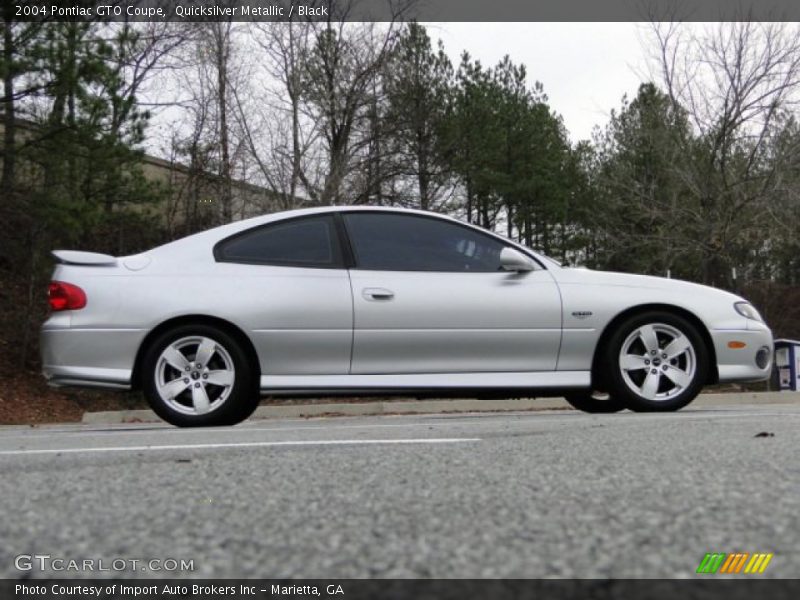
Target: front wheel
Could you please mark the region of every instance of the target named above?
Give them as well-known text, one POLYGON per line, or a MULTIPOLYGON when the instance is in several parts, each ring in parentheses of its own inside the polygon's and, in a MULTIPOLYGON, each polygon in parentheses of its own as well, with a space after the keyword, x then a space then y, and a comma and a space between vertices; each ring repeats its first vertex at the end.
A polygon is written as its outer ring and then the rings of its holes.
POLYGON ((610 337, 602 365, 607 376, 611 394, 629 409, 642 412, 675 411, 689 404, 699 393, 706 379, 708 370, 708 360, 706 347, 696 327, 682 317, 665 312, 654 311, 632 317, 623 323, 610 337))
POLYGON ((142 365, 142 388, 152 410, 164 420, 176 426, 187 427, 231 425, 246 419, 255 409, 259 400, 254 371, 246 354, 239 343, 225 331, 216 327, 198 324, 180 326, 159 336, 149 347, 145 354, 142 365))

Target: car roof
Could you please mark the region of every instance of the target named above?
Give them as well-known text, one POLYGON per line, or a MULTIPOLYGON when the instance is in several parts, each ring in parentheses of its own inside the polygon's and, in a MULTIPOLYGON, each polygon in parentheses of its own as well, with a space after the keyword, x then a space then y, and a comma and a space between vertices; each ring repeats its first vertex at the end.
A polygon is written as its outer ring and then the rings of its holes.
POLYGON ((531 254, 541 263, 542 259, 539 254, 524 246, 495 233, 444 214, 429 211, 399 207, 394 207, 363 205, 332 205, 328 206, 303 208, 270 213, 234 222, 196 233, 155 248, 149 252, 157 254, 170 254, 177 257, 185 251, 195 252, 199 246, 212 247, 219 242, 231 236, 255 227, 282 220, 318 214, 324 214, 340 212, 379 212, 411 214, 441 219, 478 230, 519 248, 526 253, 531 254))
POLYGON ((392 212, 436 217, 460 223, 464 223, 448 215, 431 211, 401 207, 385 206, 359 205, 331 205, 329 206, 315 207, 294 209, 290 210, 271 213, 232 223, 229 225, 243 224, 247 223, 247 227, 241 228, 244 229, 261 224, 293 217, 336 212, 350 212, 354 211, 363 212, 392 212))
POLYGON ((164 248, 169 247, 172 252, 176 246, 198 242, 209 243, 213 244, 237 233, 269 223, 298 217, 339 212, 360 211, 390 212, 410 214, 416 214, 448 220, 458 223, 466 224, 449 216, 428 211, 394 207, 385 207, 350 205, 340 206, 333 205, 329 206, 294 209, 265 214, 237 221, 192 234, 159 247, 164 248))

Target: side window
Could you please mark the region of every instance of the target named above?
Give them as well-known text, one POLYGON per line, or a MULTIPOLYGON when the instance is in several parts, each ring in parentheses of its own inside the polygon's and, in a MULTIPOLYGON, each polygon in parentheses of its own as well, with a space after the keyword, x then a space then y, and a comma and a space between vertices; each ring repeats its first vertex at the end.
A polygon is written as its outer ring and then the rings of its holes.
POLYGON ((326 268, 342 268, 343 263, 334 221, 332 215, 323 215, 293 219, 270 224, 242 232, 220 242, 215 248, 215 256, 218 261, 285 266, 326 268))
POLYGON ((354 252, 357 268, 373 270, 462 272, 495 272, 500 270, 500 253, 504 246, 501 241, 467 227, 437 219, 419 216, 376 212, 366 213, 342 213, 354 252))

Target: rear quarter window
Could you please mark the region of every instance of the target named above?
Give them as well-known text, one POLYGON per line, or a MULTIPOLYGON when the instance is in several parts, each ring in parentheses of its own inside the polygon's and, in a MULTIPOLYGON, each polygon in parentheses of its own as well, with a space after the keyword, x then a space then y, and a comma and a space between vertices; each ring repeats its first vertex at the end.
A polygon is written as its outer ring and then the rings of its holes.
POLYGON ((303 217, 260 226, 237 234, 218 243, 215 248, 214 254, 217 261, 238 263, 317 268, 341 268, 343 264, 338 237, 334 221, 331 215, 303 217))

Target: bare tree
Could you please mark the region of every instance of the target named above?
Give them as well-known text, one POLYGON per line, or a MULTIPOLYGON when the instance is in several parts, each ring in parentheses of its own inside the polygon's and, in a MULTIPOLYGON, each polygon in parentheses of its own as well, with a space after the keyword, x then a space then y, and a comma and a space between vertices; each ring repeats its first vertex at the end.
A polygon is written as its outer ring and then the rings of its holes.
POLYGON ((206 45, 207 55, 216 80, 215 98, 217 110, 217 128, 220 153, 220 164, 219 168, 221 216, 223 222, 230 222, 232 218, 232 208, 233 200, 229 121, 229 92, 230 64, 232 47, 232 23, 228 21, 205 22, 200 30, 201 43, 206 45))
POLYGON ((319 129, 316 122, 306 117, 303 110, 303 57, 307 56, 313 35, 313 28, 309 22, 290 21, 286 23, 254 23, 251 28, 252 42, 264 58, 265 79, 274 83, 262 86, 262 93, 251 89, 251 93, 258 98, 257 105, 247 104, 241 96, 237 97, 238 116, 249 147, 261 177, 281 208, 296 208, 306 200, 309 188, 313 190, 315 186, 309 179, 311 170, 309 163, 310 154, 319 137, 319 129))
POLYGON ((124 22, 109 24, 100 34, 112 42, 115 51, 109 62, 118 82, 118 87, 114 92, 111 120, 111 130, 116 133, 131 111, 140 108, 136 101, 143 88, 155 77, 165 71, 172 72, 175 67, 172 58, 187 40, 186 30, 175 23, 169 22, 149 22, 139 23, 124 22))
POLYGON ((236 98, 247 77, 241 53, 241 26, 230 21, 192 23, 184 25, 189 41, 181 54, 180 67, 175 71, 178 84, 174 99, 168 102, 181 109, 184 117, 178 128, 178 138, 169 141, 169 145, 175 146, 188 162, 190 175, 197 178, 197 185, 187 199, 195 198, 197 202, 207 202, 210 198, 199 198, 199 192, 212 196, 218 221, 227 222, 242 216, 247 210, 242 199, 234 191, 235 171, 244 172, 245 153, 243 139, 236 117, 236 98), (208 189, 212 179, 215 190, 208 189))
MULTIPOLYGON (((336 204, 342 202, 347 178, 354 170, 360 155, 369 154, 369 146, 373 141, 369 124, 370 110, 375 108, 375 91, 381 89, 375 84, 398 38, 399 28, 396 22, 382 23, 347 23, 344 19, 351 5, 343 4, 342 21, 315 23, 314 42, 304 60, 303 89, 308 115, 321 126, 326 170, 323 181, 317 188, 308 190, 312 199, 321 204, 336 204)), ((407 8, 407 4, 393 6, 396 16, 407 8)))
POLYGON ((684 150, 691 159, 680 163, 681 175, 697 206, 696 241, 703 252, 703 281, 731 286, 731 268, 735 267, 743 240, 763 242, 766 230, 763 221, 764 205, 773 198, 779 176, 778 162, 766 160, 770 140, 778 133, 780 120, 797 108, 800 91, 800 25, 787 23, 718 23, 701 31, 673 23, 655 23, 652 28, 658 50, 655 62, 662 83, 674 104, 686 111, 698 137, 684 150))

